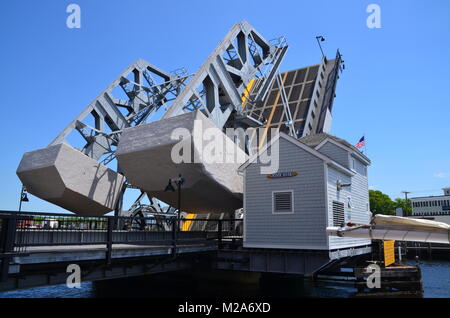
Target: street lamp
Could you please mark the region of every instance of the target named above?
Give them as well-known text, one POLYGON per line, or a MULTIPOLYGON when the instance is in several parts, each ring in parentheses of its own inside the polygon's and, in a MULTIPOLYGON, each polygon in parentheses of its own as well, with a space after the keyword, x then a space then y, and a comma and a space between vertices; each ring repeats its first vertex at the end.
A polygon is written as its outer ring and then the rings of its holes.
POLYGON ((176 225, 177 230, 175 231, 174 232, 174 239, 175 241, 177 236, 176 234, 179 230, 180 217, 181 209, 181 188, 185 181, 185 179, 183 179, 180 173, 178 177, 179 178, 169 179, 168 184, 165 189, 164 191, 166 192, 171 191, 171 192, 175 192, 175 188, 172 184, 173 181, 177 186, 178 194, 178 212, 175 227, 176 225))
POLYGON ((175 188, 173 186, 171 182, 171 179, 169 179, 168 185, 166 187, 164 191, 166 192, 171 191, 171 192, 175 192, 175 188))
POLYGON ((321 42, 325 41, 325 38, 322 36, 316 36, 316 39, 320 49, 323 57, 325 57, 320 41, 321 42))
POLYGON ((23 202, 29 202, 29 200, 27 196, 27 191, 25 186, 23 184, 22 186, 20 198, 19 208, 19 212, 21 211, 22 203, 23 202))

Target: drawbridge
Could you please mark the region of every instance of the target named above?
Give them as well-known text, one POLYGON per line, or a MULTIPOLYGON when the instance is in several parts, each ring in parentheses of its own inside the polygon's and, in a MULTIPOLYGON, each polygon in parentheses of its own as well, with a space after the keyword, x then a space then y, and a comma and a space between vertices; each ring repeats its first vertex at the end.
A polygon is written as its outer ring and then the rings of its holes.
MULTIPOLYGON (((331 111, 342 59, 338 50, 335 59, 327 60, 324 56, 319 64, 282 73, 280 66, 290 47, 284 37, 268 41, 246 21, 235 25, 196 72, 191 74, 182 68, 172 72, 167 72, 141 59, 131 64, 72 121, 68 124, 46 148, 25 153, 17 170, 17 175, 29 193, 79 215, 99 216, 114 211, 116 216, 143 217, 150 214, 162 220, 176 215, 177 193, 164 191, 168 180, 181 174, 184 178, 182 210, 184 218, 191 219, 200 213, 205 218, 221 219, 234 214, 242 207, 242 177, 237 174, 238 163, 209 163, 202 159, 202 143, 192 138, 191 153, 194 163, 174 162, 170 152, 184 137, 174 138, 173 133, 178 127, 194 136, 199 122, 203 134, 209 129, 222 133, 226 146, 235 146, 235 155, 245 159, 251 150, 248 141, 224 135, 227 128, 239 129, 260 128, 259 145, 271 136, 272 129, 284 131, 297 138, 316 132, 327 132, 331 126, 331 111), (124 196, 136 188, 140 192, 130 207, 124 206, 124 196)), ((189 230, 192 224, 185 221, 183 230, 189 230)))

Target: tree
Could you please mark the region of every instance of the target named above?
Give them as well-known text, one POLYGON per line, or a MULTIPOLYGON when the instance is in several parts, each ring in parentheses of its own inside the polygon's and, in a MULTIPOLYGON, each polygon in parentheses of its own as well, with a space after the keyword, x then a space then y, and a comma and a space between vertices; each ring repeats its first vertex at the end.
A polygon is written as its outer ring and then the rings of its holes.
POLYGON ((390 197, 380 191, 376 190, 369 190, 370 209, 373 214, 380 214, 395 215, 395 211, 396 203, 392 201, 390 197))
POLYGON ((399 198, 396 198, 395 201, 395 208, 402 208, 405 216, 411 216, 412 214, 412 207, 411 202, 408 198, 408 200, 399 198))

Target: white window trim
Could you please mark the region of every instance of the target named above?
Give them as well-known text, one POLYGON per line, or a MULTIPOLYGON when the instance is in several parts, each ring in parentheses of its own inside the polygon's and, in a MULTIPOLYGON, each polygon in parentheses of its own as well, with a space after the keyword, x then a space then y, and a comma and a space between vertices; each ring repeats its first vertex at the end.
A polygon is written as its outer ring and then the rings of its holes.
POLYGON ((295 209, 294 206, 294 190, 290 189, 288 190, 282 190, 272 191, 272 214, 275 215, 293 214, 294 214, 295 209), (291 192, 292 204, 291 203, 292 211, 288 212, 278 212, 274 211, 274 195, 275 193, 279 193, 282 192, 291 192))

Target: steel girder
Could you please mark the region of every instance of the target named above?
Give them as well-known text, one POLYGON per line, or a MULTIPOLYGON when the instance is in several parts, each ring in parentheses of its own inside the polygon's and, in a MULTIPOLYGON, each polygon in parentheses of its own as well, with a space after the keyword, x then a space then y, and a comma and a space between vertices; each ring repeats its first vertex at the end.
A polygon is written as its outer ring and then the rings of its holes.
POLYGON ((102 161, 105 165, 114 159, 114 148, 117 144, 122 129, 144 123, 151 115, 156 113, 159 109, 175 99, 191 75, 181 74, 169 74, 141 59, 132 64, 124 71, 81 112, 48 146, 52 146, 61 143, 72 131, 77 130, 87 142, 80 151, 98 161, 102 156, 107 155, 102 161), (113 91, 117 88, 121 88, 129 100, 122 100, 115 97, 113 91), (94 128, 83 122, 88 116, 92 116, 96 126, 94 128), (155 75, 162 79, 162 83, 156 83, 155 75), (127 78, 131 73, 133 81, 127 78))
POLYGON ((255 100, 262 100, 266 94, 276 76, 279 66, 287 51, 288 47, 285 39, 281 38, 273 42, 266 41, 249 23, 245 21, 234 26, 200 68, 164 115, 163 119, 182 114, 184 112, 200 109, 220 128, 224 127, 233 110, 238 114, 242 114, 242 97, 249 82, 255 78, 263 79, 258 82, 257 93, 255 100))
POLYGON ((246 21, 234 26, 219 45, 194 75, 187 75, 185 71, 170 74, 141 59, 135 62, 124 71, 103 91, 51 142, 49 147, 60 143, 73 131, 77 130, 87 142, 80 150, 90 157, 97 160, 106 155, 102 162, 106 164, 114 159, 114 148, 117 144, 122 129, 144 123, 163 106, 168 110, 162 115, 162 119, 178 115, 185 112, 201 109, 220 129, 224 126, 233 111, 242 115, 242 97, 247 84, 254 78, 259 78, 256 97, 252 102, 264 99, 277 73, 288 47, 284 38, 277 39, 277 43, 273 44, 267 41, 246 21), (115 97, 112 91, 118 86, 124 91, 129 100, 122 100, 115 97), (95 123, 95 128, 83 122, 89 116, 93 116, 95 123), (154 78, 155 75, 163 79, 163 83, 157 83, 154 78), (134 81, 127 78, 130 73, 134 76, 134 81))

